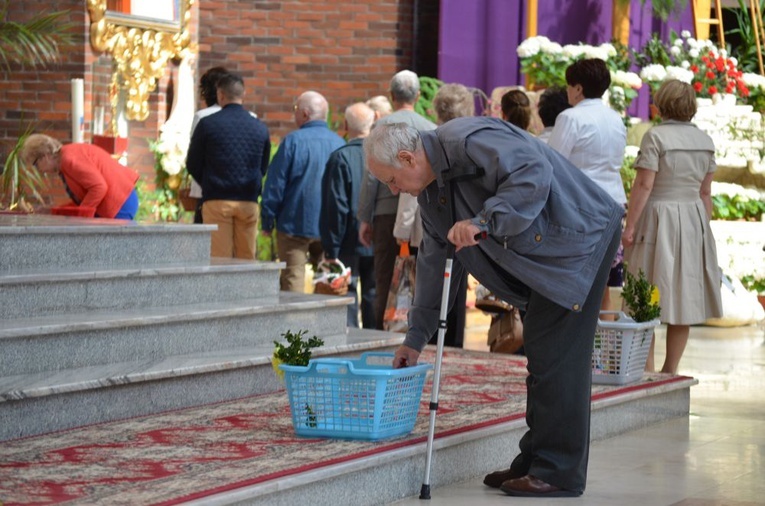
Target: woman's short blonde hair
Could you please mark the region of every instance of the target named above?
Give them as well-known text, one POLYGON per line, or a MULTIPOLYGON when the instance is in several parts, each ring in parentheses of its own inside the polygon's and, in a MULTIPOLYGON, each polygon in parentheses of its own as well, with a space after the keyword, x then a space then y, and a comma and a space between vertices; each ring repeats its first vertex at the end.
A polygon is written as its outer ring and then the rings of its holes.
POLYGON ((378 95, 371 98, 366 101, 366 105, 374 111, 379 114, 379 117, 384 117, 393 112, 392 106, 389 99, 383 95, 378 95))
POLYGON ((438 121, 441 124, 458 117, 475 116, 475 100, 474 95, 468 88, 461 84, 453 84, 445 84, 440 87, 433 99, 432 105, 435 110, 438 121))
POLYGON ((41 134, 30 134, 24 142, 21 152, 21 159, 26 165, 30 165, 40 158, 49 154, 54 154, 60 151, 62 144, 57 140, 47 135, 41 134))
POLYGON ((696 94, 693 88, 690 84, 674 79, 664 81, 654 96, 654 103, 659 110, 659 113, 662 119, 684 121, 690 121, 696 113, 697 109, 696 94))

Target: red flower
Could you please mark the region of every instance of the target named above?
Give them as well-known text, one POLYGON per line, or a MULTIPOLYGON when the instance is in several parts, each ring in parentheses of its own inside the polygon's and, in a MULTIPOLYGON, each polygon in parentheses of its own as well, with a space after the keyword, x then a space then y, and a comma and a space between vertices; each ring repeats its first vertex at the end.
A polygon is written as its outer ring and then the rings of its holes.
POLYGON ((713 80, 714 78, 715 80, 716 75, 715 73, 711 71, 707 71, 705 75, 707 79, 713 80))
POLYGON ((718 91, 717 87, 713 85, 708 88, 708 92, 711 96, 719 92, 718 91))
POLYGON ((693 83, 693 87, 696 92, 698 93, 702 91, 703 86, 701 82, 697 81, 693 83))

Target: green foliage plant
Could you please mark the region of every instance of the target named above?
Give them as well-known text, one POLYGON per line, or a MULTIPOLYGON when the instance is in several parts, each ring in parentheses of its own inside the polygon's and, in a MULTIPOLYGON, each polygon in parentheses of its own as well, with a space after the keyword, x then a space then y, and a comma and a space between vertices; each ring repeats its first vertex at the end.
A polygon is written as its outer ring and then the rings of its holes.
POLYGON ((294 333, 289 330, 281 335, 287 343, 286 345, 277 341, 273 341, 275 346, 271 361, 273 369, 279 379, 284 380, 284 372, 279 367, 280 364, 303 366, 308 366, 312 353, 312 349, 324 345, 324 341, 314 335, 310 338, 304 341, 303 336, 307 334, 307 330, 302 330, 294 333))
POLYGON ((22 148, 27 138, 33 131, 33 125, 29 124, 20 136, 5 160, 2 175, 0 193, 0 209, 6 209, 12 211, 21 211, 26 212, 31 210, 33 203, 44 204, 44 199, 41 193, 47 186, 42 176, 34 166, 26 166, 20 157, 22 148))
POLYGON ((314 335, 308 339, 303 339, 303 336, 307 334, 308 330, 302 330, 294 333, 289 330, 281 335, 286 340, 287 345, 283 344, 278 341, 274 341, 275 348, 274 353, 274 357, 283 363, 289 365, 307 366, 311 357, 313 348, 319 347, 324 345, 324 341, 314 335))
POLYGON ((438 90, 444 83, 440 80, 436 78, 425 76, 419 76, 420 90, 420 96, 415 106, 415 112, 435 123, 437 120, 435 112, 432 103, 435 96, 438 90))
POLYGON ((742 284, 747 290, 752 291, 760 295, 765 295, 765 278, 759 278, 752 274, 748 274, 741 277, 740 280, 742 284))
MULTIPOLYGON (((666 22, 669 18, 671 16, 677 20, 687 5, 687 0, 651 0, 652 12, 652 16, 666 22)), ((623 5, 630 5, 630 0, 616 0, 623 5)), ((646 0, 641 0, 641 5, 645 5, 646 0)))
POLYGON ((659 303, 660 300, 658 288, 647 280, 644 272, 640 268, 637 277, 631 274, 625 263, 624 268, 624 282, 622 292, 622 297, 628 310, 629 316, 636 322, 645 322, 654 320, 659 318, 661 311, 659 303))
MULTIPOLYGON (((656 64, 665 67, 673 65, 673 61, 670 55, 667 47, 664 42, 660 37, 658 33, 653 33, 650 39, 646 41, 642 48, 636 52, 634 56, 636 65, 641 68, 651 64, 656 64)), ((670 35, 671 44, 678 37, 673 30, 670 35)))
MULTIPOLYGON (((0 0, 0 67, 10 72, 12 64, 35 66, 45 66, 59 61, 61 46, 76 43, 81 37, 72 31, 77 27, 75 23, 66 21, 71 16, 69 11, 44 12, 35 14, 25 23, 9 20, 8 15, 9 0, 0 0)), ((35 167, 28 167, 18 158, 25 139, 33 132, 33 125, 29 124, 9 153, 4 163, 0 192, 0 208, 25 211, 33 209, 31 199, 40 204, 45 203, 40 192, 47 186, 35 167)))
MULTIPOLYGON (((736 57, 738 61, 738 68, 746 72, 759 73, 759 64, 757 52, 757 37, 752 22, 749 11, 749 3, 744 0, 738 0, 738 8, 725 8, 724 10, 731 12, 734 16, 736 20, 736 27, 730 30, 725 31, 725 35, 738 37, 739 41, 732 50, 732 55, 736 57)), ((760 3, 760 13, 765 7, 765 0, 758 0, 760 3)))
POLYGON ((60 55, 60 46, 76 43, 81 37, 71 31, 78 25, 65 21, 71 17, 68 10, 49 13, 45 12, 36 14, 29 20, 23 23, 8 20, 8 8, 11 0, 0 0, 0 65, 8 71, 12 63, 35 66, 43 66, 58 62, 60 55))
POLYGON ((765 201, 758 199, 751 199, 743 195, 739 195, 717 194, 712 196, 713 208, 713 219, 731 221, 761 221, 765 210, 765 201))
POLYGON ((620 170, 620 174, 625 192, 628 199, 636 176, 636 170, 634 167, 634 163, 636 156, 625 154, 620 170))
POLYGON ((762 221, 765 211, 765 195, 759 190, 752 188, 746 188, 740 185, 729 183, 713 182, 712 187, 713 219, 731 221, 762 221))

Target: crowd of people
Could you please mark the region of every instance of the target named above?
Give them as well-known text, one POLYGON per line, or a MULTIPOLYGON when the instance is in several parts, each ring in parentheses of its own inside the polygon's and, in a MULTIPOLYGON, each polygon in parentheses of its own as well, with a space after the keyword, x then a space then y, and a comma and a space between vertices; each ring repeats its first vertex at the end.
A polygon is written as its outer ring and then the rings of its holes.
MULTIPOLYGON (((523 350, 528 360, 527 431, 509 468, 486 475, 484 483, 510 495, 552 497, 581 495, 585 489, 589 439, 592 341, 601 310, 610 307, 609 286, 620 286, 624 267, 636 275, 640 270, 661 292, 661 321, 667 324, 667 354, 661 372, 676 373, 692 325, 721 315, 720 276, 711 228, 711 183, 715 169, 713 140, 690 122, 696 111, 695 90, 680 81, 666 80, 653 99, 664 121, 645 133, 635 165, 637 175, 628 201, 620 175, 627 135, 622 118, 601 99, 610 84, 610 73, 602 59, 582 59, 566 69, 566 87, 545 90, 535 111, 523 89, 511 90, 501 98, 502 119, 476 116, 474 92, 459 84, 442 85, 433 101, 437 125, 414 111, 420 95, 419 76, 407 69, 393 75, 387 94, 349 105, 344 111, 345 140, 328 127, 329 104, 323 95, 313 90, 303 92, 294 101, 295 130, 285 136, 272 160, 269 129, 256 115, 243 109, 244 81, 240 75, 217 66, 201 76, 200 90, 205 107, 195 115, 186 165, 200 202, 195 222, 217 225, 210 250, 213 256, 255 260, 257 231, 276 240, 281 269, 281 290, 304 292, 306 264, 340 263, 350 268, 348 326, 382 329, 395 260, 405 242, 417 258, 416 281, 405 340, 395 353, 394 368, 414 365, 426 344, 437 334, 443 270, 448 244, 455 248, 446 345, 461 347, 463 340, 468 272, 497 298, 523 310, 523 350), (536 112, 545 128, 537 137, 527 131, 536 112)), ((29 136, 22 150, 23 159, 41 171, 59 173, 74 203, 94 208, 97 217, 133 219, 138 205, 135 184, 139 176, 90 144, 63 144, 43 134, 29 136)), ((653 344, 646 369, 654 369, 653 344)))

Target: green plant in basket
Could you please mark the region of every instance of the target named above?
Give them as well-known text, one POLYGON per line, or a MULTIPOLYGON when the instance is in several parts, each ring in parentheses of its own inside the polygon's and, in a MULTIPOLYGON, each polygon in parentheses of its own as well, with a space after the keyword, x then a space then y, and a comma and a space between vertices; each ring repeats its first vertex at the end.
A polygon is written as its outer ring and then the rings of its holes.
POLYGON ((289 330, 281 335, 287 341, 286 345, 274 340, 275 349, 272 358, 272 366, 278 377, 283 380, 284 378, 284 373, 278 366, 282 364, 303 366, 307 366, 311 357, 313 348, 319 347, 324 345, 324 341, 315 335, 307 339, 302 338, 309 331, 303 330, 294 333, 289 330))
POLYGON ((660 296, 658 288, 647 280, 645 274, 642 269, 639 269, 637 278, 629 272, 625 263, 624 268, 624 282, 622 292, 622 297, 628 310, 629 316, 636 322, 645 322, 658 319, 661 313, 660 302, 660 296))

